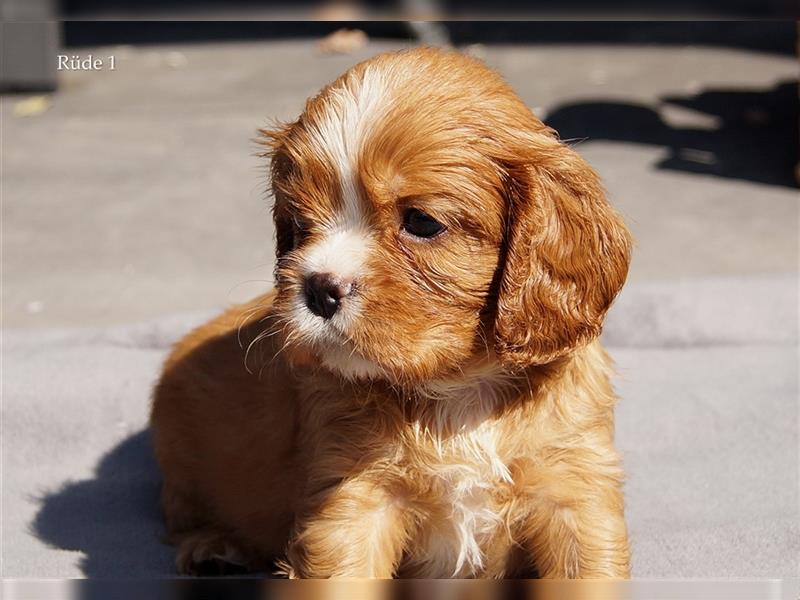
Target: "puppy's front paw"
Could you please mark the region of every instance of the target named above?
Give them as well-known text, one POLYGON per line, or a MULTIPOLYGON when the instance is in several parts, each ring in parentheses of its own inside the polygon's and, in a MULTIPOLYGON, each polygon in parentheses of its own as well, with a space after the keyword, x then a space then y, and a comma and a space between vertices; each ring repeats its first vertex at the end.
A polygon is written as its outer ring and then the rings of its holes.
POLYGON ((213 576, 243 574, 248 571, 246 557, 239 547, 223 534, 213 531, 199 530, 182 535, 177 542, 177 550, 176 565, 178 573, 183 575, 204 576, 213 576))
POLYGON ((299 579, 300 577, 295 570, 287 560, 281 559, 275 562, 276 569, 273 574, 278 577, 292 579, 299 579))

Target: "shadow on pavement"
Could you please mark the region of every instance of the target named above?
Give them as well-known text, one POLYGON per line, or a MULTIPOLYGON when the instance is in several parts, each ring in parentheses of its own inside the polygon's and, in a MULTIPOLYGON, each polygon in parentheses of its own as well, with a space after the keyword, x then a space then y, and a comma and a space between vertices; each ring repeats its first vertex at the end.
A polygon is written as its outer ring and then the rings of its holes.
POLYGON ((120 578, 169 576, 174 574, 174 550, 161 542, 164 530, 158 501, 160 477, 150 444, 149 432, 145 430, 131 436, 119 443, 100 460, 92 479, 67 483, 60 489, 41 498, 41 507, 31 526, 33 534, 51 546, 82 552, 84 557, 79 565, 86 577, 120 578))
POLYGON ((608 140, 662 146, 668 151, 667 156, 655 166, 660 169, 678 170, 777 186, 798 187, 795 171, 798 158, 798 82, 782 82, 770 89, 758 90, 736 89, 712 89, 688 96, 670 96, 662 98, 663 104, 680 107, 715 117, 719 126, 712 129, 674 127, 665 122, 657 111, 640 104, 610 102, 589 102, 559 106, 545 120, 566 140, 608 140))

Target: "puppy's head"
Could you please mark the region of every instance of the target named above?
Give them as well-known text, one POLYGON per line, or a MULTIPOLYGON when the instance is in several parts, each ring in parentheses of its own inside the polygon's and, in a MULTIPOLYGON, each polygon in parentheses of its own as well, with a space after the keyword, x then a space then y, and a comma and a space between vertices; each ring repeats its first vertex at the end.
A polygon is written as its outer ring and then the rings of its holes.
POLYGON ((277 251, 275 311, 282 325, 289 356, 303 357, 349 379, 380 378, 395 383, 415 383, 457 372, 468 362, 485 355, 513 369, 550 362, 599 335, 604 314, 626 278, 631 241, 622 222, 605 200, 595 172, 534 116, 497 74, 473 59, 452 52, 420 49, 379 56, 353 68, 309 100, 299 120, 263 133, 271 159, 277 251))

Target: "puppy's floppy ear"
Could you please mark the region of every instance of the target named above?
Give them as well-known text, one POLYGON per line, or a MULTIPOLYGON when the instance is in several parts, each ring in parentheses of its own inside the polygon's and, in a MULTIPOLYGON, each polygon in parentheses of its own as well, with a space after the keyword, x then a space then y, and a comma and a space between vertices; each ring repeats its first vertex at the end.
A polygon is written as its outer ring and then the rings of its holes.
POLYGON ((265 149, 258 156, 270 160, 270 185, 274 198, 274 202, 272 210, 276 233, 276 254, 279 259, 293 248, 293 230, 290 216, 286 210, 286 185, 293 172, 293 162, 289 154, 287 141, 295 123, 276 124, 272 127, 259 129, 256 142, 265 149))
POLYGON ((579 155, 561 142, 547 129, 542 128, 525 136, 524 144, 506 158, 508 214, 506 232, 505 260, 500 280, 495 321, 495 351, 502 362, 517 367, 547 363, 592 340, 600 333, 605 313, 626 279, 631 249, 630 235, 620 217, 607 203, 597 175, 579 155))

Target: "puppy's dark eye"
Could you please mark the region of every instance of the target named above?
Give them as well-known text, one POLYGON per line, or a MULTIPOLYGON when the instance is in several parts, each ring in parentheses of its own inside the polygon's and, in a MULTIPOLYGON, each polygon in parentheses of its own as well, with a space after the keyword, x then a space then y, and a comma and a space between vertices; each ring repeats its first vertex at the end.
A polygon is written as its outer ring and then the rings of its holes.
POLYGON ((419 209, 411 208, 404 213, 402 226, 405 231, 412 235, 422 238, 432 238, 438 235, 444 231, 446 227, 419 209))

